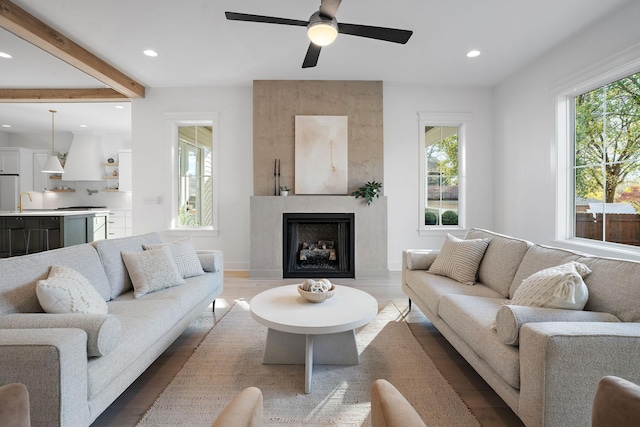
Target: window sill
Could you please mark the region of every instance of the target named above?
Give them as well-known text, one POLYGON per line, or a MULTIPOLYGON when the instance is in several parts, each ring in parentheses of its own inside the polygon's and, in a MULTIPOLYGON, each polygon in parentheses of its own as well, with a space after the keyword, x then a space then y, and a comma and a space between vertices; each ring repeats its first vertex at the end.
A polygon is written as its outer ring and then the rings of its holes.
POLYGON ((168 235, 180 237, 201 236, 208 236, 215 237, 219 236, 219 230, 208 227, 202 227, 200 228, 185 228, 169 229, 165 231, 165 234, 168 235))
POLYGON ((430 228, 421 228, 417 230, 419 236, 446 236, 447 234, 451 234, 457 237, 463 238, 467 230, 457 226, 435 226, 430 228))
POLYGON ((619 245, 594 242, 582 239, 567 239, 565 240, 554 240, 553 243, 559 247, 567 249, 586 253, 592 255, 616 258, 628 260, 640 261, 640 248, 631 247, 628 249, 624 248, 619 245))

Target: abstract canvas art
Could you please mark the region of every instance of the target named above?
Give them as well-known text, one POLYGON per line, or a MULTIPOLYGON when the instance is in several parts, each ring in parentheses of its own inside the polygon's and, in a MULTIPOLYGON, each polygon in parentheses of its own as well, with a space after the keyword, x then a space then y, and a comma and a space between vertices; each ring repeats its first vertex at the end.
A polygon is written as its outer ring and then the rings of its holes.
POLYGON ((339 194, 343 195, 348 193, 348 116, 295 116, 295 194, 339 194))

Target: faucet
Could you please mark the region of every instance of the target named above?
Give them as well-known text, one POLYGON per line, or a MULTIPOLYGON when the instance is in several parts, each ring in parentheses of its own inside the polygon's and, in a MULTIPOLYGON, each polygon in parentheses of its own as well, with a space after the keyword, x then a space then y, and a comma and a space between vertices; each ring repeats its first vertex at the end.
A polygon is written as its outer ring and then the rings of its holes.
POLYGON ((21 192, 19 196, 19 202, 18 206, 19 212, 23 213, 23 209, 22 196, 26 194, 28 197, 30 202, 32 202, 32 198, 29 192, 21 192))
POLYGON ((88 195, 91 196, 93 194, 98 193, 98 190, 93 190, 87 189, 88 195))

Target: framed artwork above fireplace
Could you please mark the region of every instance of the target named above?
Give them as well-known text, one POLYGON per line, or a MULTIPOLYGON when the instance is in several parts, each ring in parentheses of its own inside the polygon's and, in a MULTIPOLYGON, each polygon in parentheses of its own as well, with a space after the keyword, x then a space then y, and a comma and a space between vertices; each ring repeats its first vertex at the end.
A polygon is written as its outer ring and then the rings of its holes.
POLYGON ((304 195, 346 195, 348 191, 348 116, 309 116, 295 115, 295 194, 304 195))

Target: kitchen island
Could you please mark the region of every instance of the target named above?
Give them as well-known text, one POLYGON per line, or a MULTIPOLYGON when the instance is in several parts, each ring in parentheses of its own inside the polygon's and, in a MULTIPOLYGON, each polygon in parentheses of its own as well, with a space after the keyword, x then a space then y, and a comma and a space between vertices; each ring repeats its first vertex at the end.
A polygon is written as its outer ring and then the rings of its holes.
POLYGON ((105 239, 108 237, 109 210, 26 210, 22 212, 0 212, 0 257, 6 257, 26 254, 105 239))

